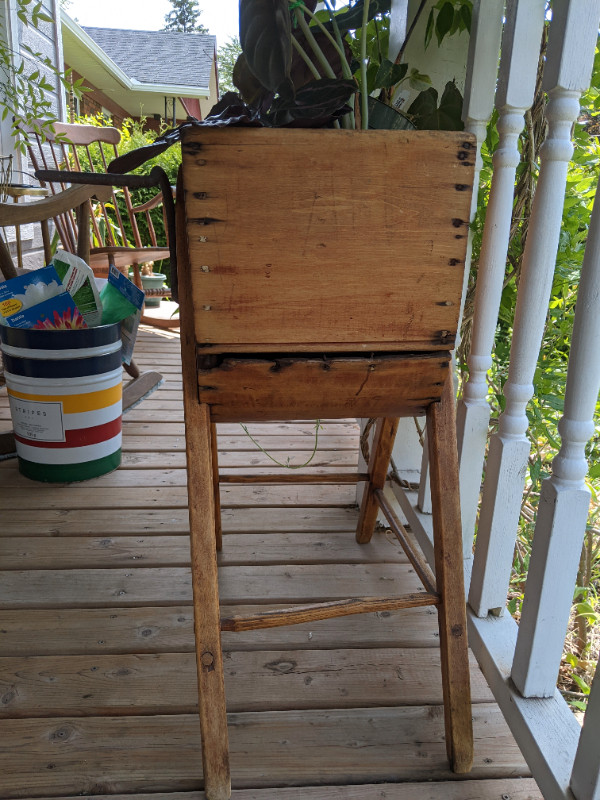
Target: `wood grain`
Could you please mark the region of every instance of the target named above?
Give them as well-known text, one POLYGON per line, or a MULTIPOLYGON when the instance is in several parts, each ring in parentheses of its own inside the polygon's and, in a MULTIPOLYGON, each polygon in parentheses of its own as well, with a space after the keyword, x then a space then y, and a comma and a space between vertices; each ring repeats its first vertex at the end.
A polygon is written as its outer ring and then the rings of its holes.
POLYGON ((470 157, 473 138, 463 133, 424 132, 232 129, 187 131, 182 145, 196 340, 224 348, 227 343, 249 345, 282 342, 304 344, 335 343, 345 350, 348 343, 404 342, 404 349, 444 349, 456 331, 464 265, 474 158, 470 157), (352 170, 338 169, 341 151, 352 170))

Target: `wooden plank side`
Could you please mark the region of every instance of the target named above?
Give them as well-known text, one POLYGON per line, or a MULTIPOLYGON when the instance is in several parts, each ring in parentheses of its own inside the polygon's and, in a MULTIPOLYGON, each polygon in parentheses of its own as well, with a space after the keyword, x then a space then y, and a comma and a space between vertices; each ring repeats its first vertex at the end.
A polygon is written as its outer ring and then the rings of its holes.
MULTIPOLYGON (((150 568, 131 567, 118 569, 20 570, 0 572, 0 605, 7 609, 15 608, 121 607, 181 604, 191 602, 191 574, 189 568, 150 568)), ((220 596, 223 603, 300 603, 324 600, 346 599, 350 596, 366 596, 379 597, 421 591, 422 587, 411 568, 404 564, 348 564, 334 570, 328 565, 315 565, 222 567, 219 571, 220 596)))
POLYGON ((442 331, 455 333, 461 292, 473 174, 472 140, 469 135, 445 132, 254 130, 189 131, 182 146, 197 342, 216 343, 280 343, 282 331, 289 343, 404 341, 406 347, 439 346, 442 331), (342 152, 353 170, 331 172, 342 152), (259 192, 261 204, 249 201, 259 192))
MULTIPOLYGON (((442 702, 439 653, 424 648, 359 650, 227 652, 224 665, 228 712, 377 707, 404 705, 436 705, 442 702)), ((194 653, 170 654, 36 657, 0 659, 0 718, 17 718, 49 716, 99 716, 196 713, 198 690, 194 653)), ((472 656, 470 665, 474 687, 474 702, 493 702, 493 697, 472 656)))
MULTIPOLYGON (((125 537, 5 537, 0 540, 0 563, 5 570, 20 569, 63 569, 129 566, 161 567, 190 565, 190 545, 188 536, 154 536, 145 538, 139 534, 125 537)), ((367 545, 358 545, 349 533, 304 533, 300 536, 292 534, 227 534, 224 547, 218 558, 220 566, 242 565, 251 563, 270 564, 369 563, 408 562, 395 538, 380 535, 367 545)))
MULTIPOLYGON (((441 706, 388 709, 246 713, 229 715, 233 785, 237 788, 287 785, 386 782, 396 780, 400 773, 406 781, 425 781, 434 774, 441 780, 453 779, 446 760, 441 706)), ((189 790, 201 788, 199 725, 197 715, 9 720, 3 722, 5 748, 0 771, 0 795, 8 799, 42 794, 89 794, 95 792, 128 792, 189 790)), ((475 761, 471 778, 499 778, 530 777, 528 769, 496 705, 480 704, 473 708, 476 737, 475 761)))
POLYGON ((441 353, 435 356, 413 357, 318 358, 312 357, 271 359, 265 358, 227 358, 215 368, 198 370, 199 401, 210 404, 212 417, 217 421, 228 422, 251 420, 284 420, 293 415, 309 419, 314 417, 417 416, 422 414, 429 403, 439 399, 448 370, 449 353, 441 353))
MULTIPOLYGON (((12 517, 7 511, 4 517, 10 524, 0 525, 0 537, 15 537, 32 535, 57 537, 64 536, 93 535, 103 536, 108 529, 114 536, 165 535, 187 533, 189 529, 187 508, 130 508, 125 515, 122 510, 102 509, 102 515, 87 513, 85 508, 35 509, 24 508, 12 517)), ((357 513, 356 508, 332 507, 315 507, 260 508, 221 508, 224 533, 262 533, 266 531, 293 532, 320 532, 353 531, 356 525, 357 513)))
MULTIPOLYGON (((232 792, 231 800, 508 800, 543 800, 542 795, 533 779, 503 779, 472 781, 436 782, 400 784, 365 784, 358 786, 339 786, 236 790, 232 792)), ((106 795, 92 794, 87 800, 204 800, 204 795, 200 792, 184 792, 164 793, 106 795)), ((52 800, 80 800, 72 796, 56 798, 52 800)), ((34 800, 51 800, 44 796, 34 800)))
MULTIPOLYGON (((163 652, 192 652, 194 648, 191 605, 167 607, 155 607, 92 609, 70 609, 0 610, 0 652, 6 656, 158 653, 163 652)), ((309 647, 314 650, 342 648, 404 647, 435 648, 439 645, 436 613, 432 606, 365 614, 246 633, 222 633, 224 651, 303 649, 309 647)), ((224 617, 235 613, 253 613, 265 607, 249 605, 225 606, 221 609, 224 617)))
MULTIPOLYGON (((303 486, 260 486, 256 487, 227 485, 221 488, 221 506, 238 508, 252 506, 272 507, 283 506, 332 506, 353 507, 355 503, 355 487, 351 485, 303 486)), ((102 511, 106 503, 105 495, 96 489, 95 482, 103 479, 97 478, 81 484, 35 484, 35 492, 31 492, 31 486, 15 488, 0 495, 0 510, 17 514, 16 509, 22 506, 44 509, 96 509, 102 511)), ((144 486, 142 480, 140 485, 129 488, 115 487, 110 490, 110 504, 112 508, 187 508, 187 490, 185 486, 144 486)))

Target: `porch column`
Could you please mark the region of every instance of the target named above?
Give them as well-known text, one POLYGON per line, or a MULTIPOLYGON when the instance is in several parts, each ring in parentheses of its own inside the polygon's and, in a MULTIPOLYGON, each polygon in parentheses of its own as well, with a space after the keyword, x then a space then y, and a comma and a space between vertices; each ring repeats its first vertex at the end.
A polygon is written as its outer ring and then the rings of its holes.
POLYGON ((592 685, 584 722, 574 763, 571 781, 571 788, 576 800, 600 800, 600 738, 598 734, 600 727, 600 665, 599 663, 592 685))
POLYGON ((475 555, 469 602, 478 616, 502 612, 505 605, 530 447, 526 434, 528 425, 526 407, 533 394, 533 380, 545 323, 558 245, 568 164, 573 153, 570 132, 579 112, 579 95, 590 83, 600 15, 600 0, 555 0, 544 77, 544 87, 550 96, 547 111, 549 132, 540 154, 541 164, 524 255, 514 322, 509 375, 504 390, 506 401, 505 412, 500 416, 498 433, 491 437, 475 555))

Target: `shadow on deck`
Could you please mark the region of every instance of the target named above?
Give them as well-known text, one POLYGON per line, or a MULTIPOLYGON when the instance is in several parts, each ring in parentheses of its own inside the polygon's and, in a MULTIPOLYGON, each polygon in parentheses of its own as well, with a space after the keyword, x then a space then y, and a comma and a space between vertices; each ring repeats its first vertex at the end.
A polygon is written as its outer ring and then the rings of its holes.
MULTIPOLYGON (((46 486, 21 477, 14 459, 0 462, 0 565, 0 798, 125 797, 134 800, 198 800, 203 799, 192 619, 179 342, 173 335, 143 332, 135 351, 139 365, 163 372, 166 384, 125 416, 123 466, 117 472, 80 484, 46 486)), ((454 776, 448 769, 445 754, 436 614, 430 607, 349 617, 243 634, 223 634, 235 800, 541 800, 541 796, 475 661, 471 660, 476 762, 470 776, 454 776)), ((368 546, 354 543, 356 514, 353 485, 251 486, 222 485, 224 548, 221 557, 221 599, 227 609, 419 590, 420 584, 393 537, 381 531, 368 546)), ((326 422, 311 469, 356 470, 359 428, 352 422, 326 422)), ((264 449, 298 464, 311 454, 314 430, 310 422, 250 426, 264 449)), ((275 468, 236 424, 218 428, 223 472, 252 468, 271 473, 275 468)), ((10 426, 5 388, 0 391, 0 426, 10 426)))

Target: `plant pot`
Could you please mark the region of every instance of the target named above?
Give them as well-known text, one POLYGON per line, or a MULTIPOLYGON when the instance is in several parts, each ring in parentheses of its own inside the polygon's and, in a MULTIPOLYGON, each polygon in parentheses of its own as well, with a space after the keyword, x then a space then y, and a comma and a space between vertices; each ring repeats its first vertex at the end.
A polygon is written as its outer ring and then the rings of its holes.
MULTIPOLYGON (((144 291, 151 289, 159 289, 163 287, 166 281, 166 276, 160 273, 152 273, 152 275, 141 275, 142 284, 144 291)), ((161 298, 154 296, 148 296, 145 300, 146 307, 159 307, 161 298)))

